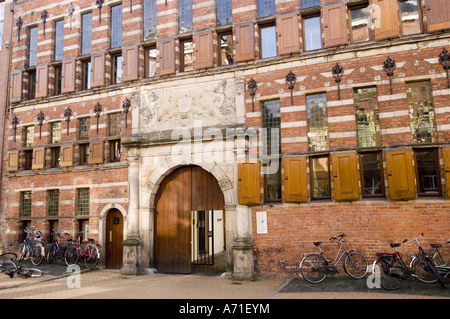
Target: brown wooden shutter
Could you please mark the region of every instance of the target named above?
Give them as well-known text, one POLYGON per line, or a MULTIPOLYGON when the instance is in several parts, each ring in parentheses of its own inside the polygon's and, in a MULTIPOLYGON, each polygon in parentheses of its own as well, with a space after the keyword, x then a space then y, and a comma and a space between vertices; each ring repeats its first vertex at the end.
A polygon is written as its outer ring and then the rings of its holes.
POLYGON ((89 146, 89 164, 102 164, 104 161, 104 142, 102 141, 94 141, 96 142, 91 142, 89 146))
POLYGON ((427 0, 425 4, 428 29, 428 32, 432 32, 441 31, 445 29, 450 29, 450 2, 447 0, 427 0))
POLYGON ((325 6, 323 8, 323 14, 324 24, 323 28, 324 32, 324 41, 325 47, 332 47, 342 45, 346 45, 348 42, 348 30, 347 15, 345 3, 337 3, 337 4, 325 6))
POLYGON ((256 59, 255 58, 255 50, 254 27, 254 22, 246 22, 242 23, 239 23, 234 26, 235 38, 235 42, 236 62, 242 62, 256 59))
POLYGON ((260 165, 258 160, 253 162, 244 162, 238 163, 238 200, 239 204, 243 205, 260 204, 260 165))
POLYGON ((416 194, 415 181, 414 177, 413 160, 411 149, 402 149, 396 150, 386 151, 386 160, 389 191, 389 198, 393 200, 410 199, 416 199, 416 194))
POLYGON ((72 167, 74 162, 74 145, 72 144, 68 145, 63 145, 61 146, 60 155, 61 153, 60 167, 72 167))
POLYGON ((46 97, 48 94, 48 66, 49 65, 45 64, 44 65, 40 65, 36 67, 36 98, 46 97))
POLYGON ((214 66, 214 58, 213 53, 214 55, 213 44, 213 36, 214 34, 212 30, 205 31, 199 32, 194 35, 195 51, 195 69, 197 70, 201 69, 210 68, 214 66))
POLYGON ((76 64, 76 60, 75 58, 71 58, 69 59, 63 60, 62 65, 62 76, 61 93, 66 93, 75 91, 75 84, 76 64))
POLYGON ((442 148, 443 154, 444 166, 444 170, 446 186, 446 197, 449 198, 450 198, 450 146, 447 146, 442 148))
POLYGON ((160 68, 159 66, 160 75, 162 76, 164 75, 175 74, 176 70, 175 63, 175 38, 169 38, 160 40, 158 45, 160 54, 160 68))
POLYGON ((6 170, 9 171, 18 171, 19 169, 19 157, 20 153, 17 149, 17 151, 8 151, 7 154, 7 165, 6 170))
POLYGON ((105 59, 106 53, 104 52, 99 52, 97 53, 93 53, 91 56, 91 67, 92 65, 91 72, 91 87, 97 87, 104 86, 105 84, 105 59))
POLYGON ((34 149, 33 150, 33 155, 32 168, 33 170, 38 169, 44 169, 45 165, 45 148, 36 148, 34 149))
POLYGON ((308 197, 307 194, 307 186, 308 182, 307 177, 307 165, 306 156, 301 156, 297 157, 283 157, 283 167, 284 171, 283 175, 284 189, 284 202, 307 202, 308 197))
POLYGON ((11 72, 11 84, 10 101, 13 102, 20 102, 22 98, 22 91, 23 75, 23 71, 21 70, 15 70, 11 72))
POLYGON ((398 4, 398 0, 374 0, 371 2, 375 5, 372 6, 374 21, 373 21, 375 29, 375 41, 384 40, 390 38, 395 38, 400 36, 399 13, 398 4))
POLYGON ((122 48, 123 65, 123 72, 122 81, 128 81, 137 80, 139 76, 139 45, 134 45, 130 46, 122 48))
POLYGON ((359 178, 357 164, 357 153, 353 151, 349 152, 331 153, 334 194, 334 199, 337 201, 352 201, 360 199, 360 193, 359 178))
POLYGON ((289 14, 284 14, 277 17, 276 21, 278 50, 278 55, 288 55, 298 53, 300 52, 299 27, 298 13, 291 13, 289 14))

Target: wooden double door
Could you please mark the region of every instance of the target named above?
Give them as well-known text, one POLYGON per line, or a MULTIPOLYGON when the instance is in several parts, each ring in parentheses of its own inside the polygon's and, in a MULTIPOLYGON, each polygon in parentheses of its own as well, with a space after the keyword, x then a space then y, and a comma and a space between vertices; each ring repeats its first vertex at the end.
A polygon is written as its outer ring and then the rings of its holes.
POLYGON ((177 169, 164 179, 159 189, 155 202, 155 258, 154 263, 159 272, 168 273, 191 273, 191 261, 192 229, 191 220, 192 212, 224 209, 224 197, 216 179, 213 175, 199 167, 195 166, 186 166, 177 169))

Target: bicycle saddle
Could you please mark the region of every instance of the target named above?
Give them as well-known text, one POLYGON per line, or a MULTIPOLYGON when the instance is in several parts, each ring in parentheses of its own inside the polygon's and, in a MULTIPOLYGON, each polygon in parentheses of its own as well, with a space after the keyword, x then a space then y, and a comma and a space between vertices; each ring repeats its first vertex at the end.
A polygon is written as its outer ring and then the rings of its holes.
POLYGON ((314 242, 312 243, 316 246, 321 246, 319 245, 323 244, 323 241, 318 241, 320 242, 314 242))
POLYGON ((401 244, 399 243, 390 243, 391 248, 393 248, 401 246, 401 244))
POLYGON ((88 238, 89 243, 90 242, 93 242, 95 240, 93 239, 88 238))
POLYGON ((442 246, 441 244, 431 244, 431 247, 434 248, 438 248, 442 246))

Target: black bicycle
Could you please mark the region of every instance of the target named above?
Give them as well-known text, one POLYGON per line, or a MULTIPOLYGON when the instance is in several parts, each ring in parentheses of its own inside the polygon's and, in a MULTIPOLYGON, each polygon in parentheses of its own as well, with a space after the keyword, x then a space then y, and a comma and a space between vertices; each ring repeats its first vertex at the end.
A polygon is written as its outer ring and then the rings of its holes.
MULTIPOLYGON (((390 247, 394 249, 395 253, 377 253, 377 258, 374 264, 374 268, 373 270, 374 274, 379 275, 380 283, 381 287, 387 290, 394 290, 400 288, 406 279, 420 277, 416 274, 423 271, 427 273, 427 278, 434 277, 435 281, 439 281, 442 287, 445 288, 441 275, 435 266, 432 257, 424 251, 419 241, 418 240, 424 236, 422 235, 411 240, 404 239, 403 243, 408 243, 414 241, 417 243, 419 250, 415 262, 411 262, 409 268, 404 261, 401 254, 397 249, 402 244, 398 243, 390 243, 390 247)), ((424 278, 423 273, 421 278, 424 278)))
POLYGON ((70 238, 66 239, 67 243, 68 244, 62 244, 60 243, 60 239, 62 235, 69 236, 71 234, 62 232, 63 233, 60 232, 56 233, 56 239, 49 250, 47 256, 47 263, 51 263, 58 260, 58 259, 63 260, 64 260, 65 253, 67 249, 68 245, 71 241, 71 239, 70 238))

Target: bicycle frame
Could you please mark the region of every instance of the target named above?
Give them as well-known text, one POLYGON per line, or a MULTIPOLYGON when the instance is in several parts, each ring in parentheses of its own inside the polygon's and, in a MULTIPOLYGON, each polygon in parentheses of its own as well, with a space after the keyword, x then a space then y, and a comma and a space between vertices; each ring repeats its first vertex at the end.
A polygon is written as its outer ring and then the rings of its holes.
POLYGON ((344 256, 349 254, 352 250, 348 251, 347 250, 343 244, 342 239, 343 238, 337 238, 333 237, 329 240, 336 239, 339 241, 339 249, 337 253, 336 254, 334 261, 328 260, 328 259, 320 247, 319 245, 318 248, 320 251, 320 255, 324 257, 328 264, 332 266, 336 266, 342 259, 344 256))

